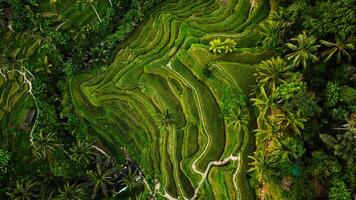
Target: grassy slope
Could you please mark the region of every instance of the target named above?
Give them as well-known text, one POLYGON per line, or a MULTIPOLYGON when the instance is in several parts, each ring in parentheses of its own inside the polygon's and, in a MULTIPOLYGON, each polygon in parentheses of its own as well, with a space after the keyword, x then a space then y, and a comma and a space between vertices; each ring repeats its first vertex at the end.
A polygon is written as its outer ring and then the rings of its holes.
POLYGON ((220 101, 222 94, 222 88, 226 85, 237 87, 247 94, 253 81, 253 74, 256 63, 271 56, 268 52, 262 52, 254 47, 258 38, 253 28, 254 24, 258 23, 268 15, 269 5, 267 1, 260 1, 256 8, 250 13, 250 0, 230 0, 226 6, 214 0, 172 0, 156 8, 121 48, 114 61, 107 71, 97 74, 78 75, 72 82, 72 91, 77 112, 91 124, 101 138, 111 145, 114 152, 118 152, 119 146, 125 146, 140 164, 147 174, 156 174, 161 184, 161 189, 174 197, 192 197, 197 186, 202 177, 191 166, 195 162, 198 171, 204 172, 210 161, 222 159, 241 151, 241 161, 231 161, 226 167, 215 167, 210 170, 209 175, 200 192, 204 198, 213 197, 217 199, 235 199, 239 196, 243 199, 252 199, 252 194, 248 187, 245 176, 248 150, 251 146, 250 132, 246 129, 242 135, 226 127, 226 123, 220 114, 220 101), (235 38, 240 48, 236 53, 220 56, 213 55, 207 51, 207 44, 211 38, 235 38), (174 130, 166 131, 159 128, 158 117, 167 107, 172 114, 175 122, 174 130), (203 77, 202 70, 212 64, 218 65, 213 69, 211 78, 203 77), (235 188, 233 177, 236 173, 237 188, 235 188))

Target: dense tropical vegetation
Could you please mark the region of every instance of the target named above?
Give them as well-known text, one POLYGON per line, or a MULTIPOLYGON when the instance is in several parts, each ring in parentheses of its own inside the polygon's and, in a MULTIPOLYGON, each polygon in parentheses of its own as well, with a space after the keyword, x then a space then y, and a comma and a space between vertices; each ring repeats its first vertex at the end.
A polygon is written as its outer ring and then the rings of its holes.
POLYGON ((354 25, 356 21, 355 9, 356 1, 312 1, 299 0, 297 1, 281 1, 279 10, 272 13, 261 26, 261 35, 265 38, 262 43, 263 47, 272 49, 278 57, 262 62, 258 68, 255 75, 258 87, 252 100, 258 111, 256 135, 256 150, 251 157, 251 176, 250 180, 256 189, 257 196, 262 199, 355 199, 355 183, 356 173, 354 165, 356 156, 354 127, 356 122, 355 107, 355 85, 355 67, 354 63, 356 39, 354 25))
POLYGON ((314 199, 351 200, 356 198, 356 32, 356 0, 167 0, 54 0, 44 1, 0 0, 0 79, 0 199, 221 199, 264 199, 285 200, 314 199))

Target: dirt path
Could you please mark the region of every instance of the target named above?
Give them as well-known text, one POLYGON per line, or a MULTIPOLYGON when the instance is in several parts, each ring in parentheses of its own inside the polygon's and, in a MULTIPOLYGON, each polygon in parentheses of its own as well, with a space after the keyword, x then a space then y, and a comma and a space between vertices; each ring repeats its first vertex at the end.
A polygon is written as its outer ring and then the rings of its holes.
MULTIPOLYGON (((3 73, 1 69, 0 72, 0 73, 5 79, 5 83, 7 79, 4 73, 15 72, 16 72, 23 76, 24 79, 23 84, 28 84, 29 87, 28 92, 30 94, 34 101, 36 109, 37 115, 39 114, 39 107, 38 107, 36 99, 32 92, 32 84, 31 79, 33 79, 35 78, 33 74, 28 70, 24 67, 23 66, 24 71, 22 71, 15 69, 8 71, 3 73), (28 74, 31 78, 28 78, 27 75, 28 74)), ((34 123, 30 132, 30 138, 29 136, 30 144, 33 145, 33 133, 35 129, 37 122, 37 118, 34 123)))
POLYGON ((253 10, 256 6, 257 4, 256 0, 250 0, 251 8, 250 9, 249 16, 251 14, 253 10))
MULTIPOLYGON (((236 156, 230 155, 230 156, 222 160, 211 161, 208 165, 205 171, 202 176, 202 178, 198 185, 199 186, 195 189, 194 196, 189 200, 195 200, 198 196, 199 191, 202 185, 205 181, 212 166, 222 166, 227 164, 228 162, 233 161, 240 161, 240 153, 236 156)), ((165 193, 158 193, 164 197, 170 200, 178 200, 165 191, 163 192, 165 193)), ((158 182, 155 187, 155 191, 156 189, 158 191, 160 188, 160 183, 158 182)), ((236 182, 234 180, 235 188, 236 189, 238 190, 236 182)), ((239 163, 237 171, 240 169, 240 165, 239 163)), ((189 199, 185 197, 184 197, 184 199, 189 199)), ((236 172, 235 172, 236 174, 238 173, 236 172)))
POLYGON ((202 126, 205 133, 206 133, 208 142, 203 151, 198 158, 194 161, 193 160, 192 167, 193 171, 199 174, 204 177, 204 173, 200 172, 196 167, 196 163, 201 159, 208 149, 209 146, 211 142, 210 137, 209 131, 207 130, 205 122, 205 117, 202 110, 202 106, 200 100, 199 95, 196 88, 187 80, 180 74, 173 69, 171 65, 171 61, 167 64, 167 68, 173 72, 183 80, 194 92, 197 98, 198 108, 200 117, 201 115, 202 126))

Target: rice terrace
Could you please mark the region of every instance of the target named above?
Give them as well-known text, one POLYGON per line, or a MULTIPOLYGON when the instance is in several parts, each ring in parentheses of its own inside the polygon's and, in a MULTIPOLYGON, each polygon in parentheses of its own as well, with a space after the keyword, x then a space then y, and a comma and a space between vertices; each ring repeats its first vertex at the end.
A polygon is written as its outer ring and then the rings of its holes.
POLYGON ((318 0, 311 3, 307 0, 133 0, 33 0, 29 1, 5 0, 0 2, 0 67, 0 199, 57 199, 61 200, 102 199, 192 199, 216 200, 235 199, 241 200, 264 199, 283 200, 314 199, 351 200, 355 198, 356 110, 355 23, 356 0, 318 0), (336 13, 330 15, 330 7, 336 13))

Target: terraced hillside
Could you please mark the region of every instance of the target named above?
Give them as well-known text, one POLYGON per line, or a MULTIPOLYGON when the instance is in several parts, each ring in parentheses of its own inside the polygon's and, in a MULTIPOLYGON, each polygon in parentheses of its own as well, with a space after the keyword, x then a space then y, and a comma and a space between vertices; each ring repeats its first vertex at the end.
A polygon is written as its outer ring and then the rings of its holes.
MULTIPOLYGON (((269 53, 255 48, 259 37, 255 28, 270 12, 269 2, 264 0, 248 1, 250 0, 171 0, 154 9, 143 25, 139 27, 126 43, 122 44, 114 62, 106 69, 94 74, 83 74, 72 79, 72 92, 77 112, 95 129, 99 137, 109 145, 114 152, 120 152, 121 147, 125 147, 138 163, 147 176, 155 177, 150 183, 152 189, 159 189, 158 193, 168 199, 253 199, 246 178, 247 155, 253 143, 251 139, 253 125, 243 124, 240 129, 235 129, 230 120, 222 116, 221 112, 223 89, 229 86, 241 91, 246 95, 250 92, 249 88, 254 82, 253 74, 257 63, 271 56, 269 53), (208 42, 216 38, 231 38, 237 41, 238 49, 235 53, 223 55, 214 55, 208 51, 208 42), (160 119, 167 110, 172 116, 172 126, 162 127, 160 119), (210 76, 203 75, 206 70, 211 72, 210 76)), ((248 107, 240 108, 242 113, 249 114, 248 107)))
MULTIPOLYGON (((32 96, 30 95, 31 81, 35 78, 28 70, 23 67, 23 61, 27 62, 30 58, 34 62, 28 67, 35 72, 44 70, 42 61, 51 53, 41 50, 46 43, 44 38, 30 31, 15 31, 11 28, 2 30, 1 37, 3 41, 0 45, 1 52, 0 75, 0 131, 9 132, 16 129, 24 130, 23 125, 28 111, 35 108, 35 103, 32 96), (39 50, 43 53, 38 53, 39 50)), ((56 28, 80 27, 85 26, 98 20, 94 12, 91 7, 85 7, 81 8, 77 4, 70 0, 63 0, 54 4, 49 1, 41 2, 38 6, 38 10, 39 14, 52 23, 62 21, 56 28)), ((96 6, 97 11, 99 15, 104 15, 105 9, 109 6, 109 1, 105 1, 96 6)))
POLYGON ((0 70, 0 127, 2 127, 2 132, 4 135, 9 134, 13 134, 16 130, 20 129, 25 130, 24 124, 28 110, 35 107, 33 99, 30 93, 31 88, 31 84, 29 80, 30 76, 26 73, 22 71, 18 70, 0 70))

